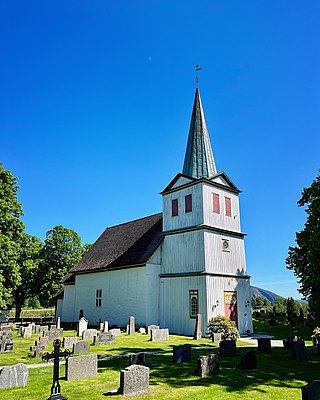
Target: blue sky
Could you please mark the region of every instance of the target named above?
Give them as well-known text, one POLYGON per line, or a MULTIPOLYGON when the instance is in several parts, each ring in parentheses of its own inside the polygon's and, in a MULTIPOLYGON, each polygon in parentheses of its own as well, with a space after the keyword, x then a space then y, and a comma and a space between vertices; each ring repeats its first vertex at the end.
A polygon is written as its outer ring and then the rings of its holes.
POLYGON ((27 232, 44 239, 46 231, 59 224, 77 231, 84 242, 94 242, 106 227, 161 211, 161 197, 159 193, 182 168, 195 88, 194 68, 197 63, 201 65, 200 90, 218 171, 225 171, 241 190, 241 212, 242 230, 248 234, 246 241, 247 268, 253 284, 282 295, 298 298, 296 278, 284 267, 288 246, 294 244, 295 232, 303 228, 306 213, 296 205, 303 188, 311 184, 319 168, 320 65, 319 28, 320 3, 316 1, 160 1, 25 1, 0 2, 0 160, 20 181, 19 199, 23 205, 27 232))

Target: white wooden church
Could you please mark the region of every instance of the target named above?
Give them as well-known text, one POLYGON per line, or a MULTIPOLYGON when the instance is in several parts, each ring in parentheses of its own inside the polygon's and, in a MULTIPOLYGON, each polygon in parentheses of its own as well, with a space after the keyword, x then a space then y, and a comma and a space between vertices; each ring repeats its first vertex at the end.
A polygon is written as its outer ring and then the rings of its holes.
POLYGON ((202 314, 202 332, 207 332, 207 323, 212 316, 223 315, 235 321, 241 334, 252 332, 252 320, 250 298, 250 278, 246 272, 244 237, 240 227, 239 190, 224 172, 217 172, 198 88, 195 96, 184 164, 182 173, 178 173, 161 193, 163 200, 163 209, 160 213, 112 227, 106 229, 83 258, 63 279, 64 288, 57 296, 57 315, 65 322, 76 322, 83 314, 93 326, 100 320, 109 320, 109 325, 126 326, 129 316, 135 316, 136 324, 142 326, 154 324, 178 334, 192 335, 195 327, 195 318, 198 313, 202 314))

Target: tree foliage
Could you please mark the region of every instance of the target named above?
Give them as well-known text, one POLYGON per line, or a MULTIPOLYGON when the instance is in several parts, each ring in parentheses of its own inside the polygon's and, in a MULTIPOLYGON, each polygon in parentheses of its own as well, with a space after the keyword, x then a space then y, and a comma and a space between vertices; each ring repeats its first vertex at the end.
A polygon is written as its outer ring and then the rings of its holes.
POLYGON ((288 256, 286 260, 287 268, 294 271, 295 276, 297 276, 300 285, 299 292, 308 300, 310 312, 318 323, 320 322, 320 273, 319 275, 320 267, 320 173, 311 185, 303 190, 301 199, 298 202, 298 206, 304 207, 307 214, 307 219, 303 230, 296 233, 296 247, 289 247, 288 256))
POLYGON ((82 246, 80 236, 74 231, 59 225, 48 231, 44 243, 42 250, 42 254, 39 272, 39 277, 38 281, 39 287, 39 295, 40 301, 43 306, 50 306, 54 305, 54 295, 61 287, 61 280, 72 267, 78 263, 87 249, 88 245, 82 246))

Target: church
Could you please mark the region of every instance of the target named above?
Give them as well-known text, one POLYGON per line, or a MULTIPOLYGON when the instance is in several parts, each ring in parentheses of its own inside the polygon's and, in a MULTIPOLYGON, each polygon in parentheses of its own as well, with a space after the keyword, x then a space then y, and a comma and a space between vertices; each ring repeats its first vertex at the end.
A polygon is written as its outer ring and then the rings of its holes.
POLYGON ((89 324, 94 325, 100 320, 107 320, 110 326, 126 327, 130 315, 135 316, 136 326, 158 325, 162 328, 168 328, 171 333, 190 335, 194 332, 196 314, 202 314, 202 332, 206 334, 209 318, 222 315, 235 322, 241 335, 252 331, 252 320, 250 296, 250 277, 246 272, 244 240, 245 234, 240 231, 239 189, 224 172, 217 171, 201 101, 199 89, 196 89, 183 168, 162 191, 163 208, 161 213, 107 228, 77 265, 72 268, 63 279, 63 288, 56 297, 57 304, 56 313, 65 322, 75 322, 82 316, 89 320, 89 324))

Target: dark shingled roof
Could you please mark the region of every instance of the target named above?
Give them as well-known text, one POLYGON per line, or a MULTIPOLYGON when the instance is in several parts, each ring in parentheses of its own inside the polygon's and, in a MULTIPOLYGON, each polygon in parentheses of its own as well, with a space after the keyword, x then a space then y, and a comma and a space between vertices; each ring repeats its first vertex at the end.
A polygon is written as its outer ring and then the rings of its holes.
POLYGON ((112 227, 106 229, 76 266, 72 268, 62 281, 67 283, 73 274, 104 270, 110 270, 132 265, 145 263, 155 251, 162 240, 162 213, 160 213, 112 227))

